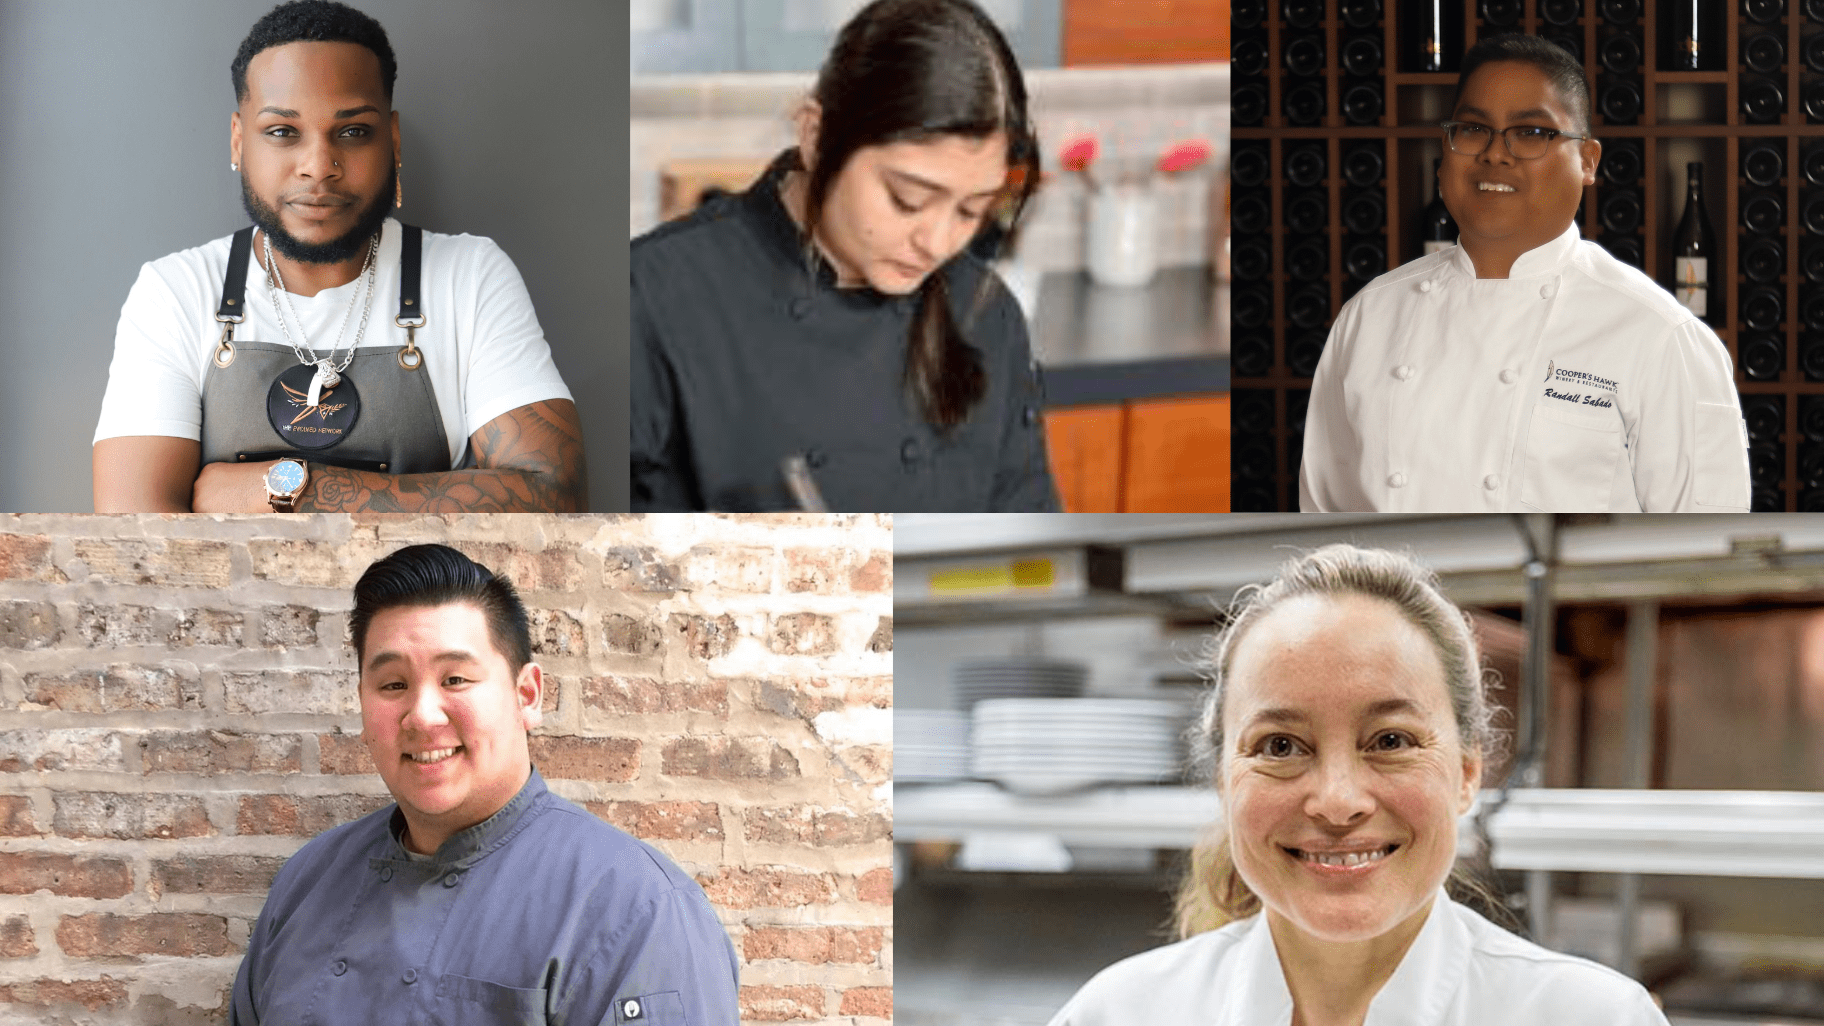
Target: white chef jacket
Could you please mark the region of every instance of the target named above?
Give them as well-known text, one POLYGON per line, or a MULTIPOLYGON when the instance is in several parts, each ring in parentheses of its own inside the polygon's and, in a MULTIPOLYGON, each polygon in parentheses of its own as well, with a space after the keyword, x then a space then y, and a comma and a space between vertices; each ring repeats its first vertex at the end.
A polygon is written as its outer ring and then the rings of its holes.
MULTIPOLYGON (((1472 910, 1454 902, 1440 889, 1429 916, 1398 967, 1371 1003, 1363 1026, 1667 1026, 1667 1021, 1639 982, 1591 961, 1539 947, 1492 924, 1472 910)), ((1209 932, 1123 960, 1095 975, 1050 1021, 1055 1026, 1289 1026, 1293 1004, 1265 917, 1255 915, 1209 932)))
POLYGON ((1310 392, 1300 479, 1301 511, 1464 512, 1747 511, 1751 500, 1746 435, 1727 350, 1712 331, 1643 273, 1581 238, 1575 222, 1561 236, 1518 257, 1507 279, 1480 279, 1462 246, 1450 247, 1396 268, 1372 281, 1344 306, 1332 328, 1310 392))

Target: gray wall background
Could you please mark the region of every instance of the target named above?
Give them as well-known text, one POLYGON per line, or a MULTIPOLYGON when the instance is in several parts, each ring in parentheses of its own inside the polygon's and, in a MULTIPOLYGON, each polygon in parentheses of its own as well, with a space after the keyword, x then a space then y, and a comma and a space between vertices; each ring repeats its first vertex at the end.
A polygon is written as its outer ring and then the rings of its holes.
MULTIPOLYGON (((0 512, 86 512, 92 510, 90 450, 121 306, 142 262, 231 233, 246 223, 229 163, 228 130, 234 99, 228 70, 239 41, 273 2, 249 0, 0 0, 0 512)), ((623 125, 627 114, 625 5, 581 0, 353 0, 386 28, 400 67, 394 98, 403 140, 404 220, 432 230, 492 237, 510 255, 526 281, 557 364, 577 401, 586 435, 591 508, 601 513, 627 510, 627 228, 620 200, 628 191, 623 125)))

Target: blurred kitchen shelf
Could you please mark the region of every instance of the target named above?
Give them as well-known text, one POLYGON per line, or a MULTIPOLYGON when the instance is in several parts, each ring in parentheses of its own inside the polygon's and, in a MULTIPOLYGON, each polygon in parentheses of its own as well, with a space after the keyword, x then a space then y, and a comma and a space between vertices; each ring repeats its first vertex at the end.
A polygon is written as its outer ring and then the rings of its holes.
MULTIPOLYGON (((1497 869, 1824 879, 1824 792, 1552 790, 1514 790, 1488 823, 1497 869)), ((1025 831, 1052 835, 1066 845, 1187 849, 1222 813, 1215 792, 1201 787, 1119 787, 1049 798, 1023 797, 979 781, 945 785, 899 785, 894 796, 896 842, 960 841, 972 833, 1025 831)), ((1459 823, 1460 855, 1474 850, 1474 809, 1459 823)))

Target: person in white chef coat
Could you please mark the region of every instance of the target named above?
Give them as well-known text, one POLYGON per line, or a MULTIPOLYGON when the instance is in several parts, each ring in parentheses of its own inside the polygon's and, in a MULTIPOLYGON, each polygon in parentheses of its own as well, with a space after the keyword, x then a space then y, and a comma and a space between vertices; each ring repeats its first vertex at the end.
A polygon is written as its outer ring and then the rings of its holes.
POLYGON ((1591 137, 1588 82, 1576 58, 1537 36, 1503 35, 1481 41, 1465 55, 1439 173, 1442 196, 1460 230, 1459 244, 1403 265, 1370 282, 1341 310, 1330 332, 1310 393, 1300 480, 1300 510, 1448 512, 1748 511, 1751 502, 1747 441, 1728 352, 1716 335, 1667 291, 1581 236, 1575 217, 1586 185, 1593 183, 1602 147, 1591 137))
POLYGON ((1185 940, 1128 958, 1095 975, 1052 1019, 1051 1026, 1664 1026, 1666 1019, 1639 983, 1609 968, 1524 941, 1446 895, 1457 847, 1456 823, 1476 794, 1484 761, 1496 744, 1474 635, 1464 614, 1444 597, 1430 573, 1402 555, 1335 544, 1294 558, 1268 586, 1242 593, 1210 649, 1211 687, 1196 731, 1222 800, 1224 819, 1211 842, 1199 847, 1178 904, 1185 940))

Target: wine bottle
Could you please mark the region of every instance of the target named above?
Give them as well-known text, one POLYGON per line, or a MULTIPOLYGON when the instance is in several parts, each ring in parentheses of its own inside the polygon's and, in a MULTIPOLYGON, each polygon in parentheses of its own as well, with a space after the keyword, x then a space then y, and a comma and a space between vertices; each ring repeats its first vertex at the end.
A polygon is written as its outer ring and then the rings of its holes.
POLYGON ((1455 71, 1460 60, 1463 35, 1461 22, 1463 6, 1460 0, 1402 0, 1403 5, 1399 19, 1402 26, 1402 70, 1416 72, 1440 72, 1455 71))
POLYGON ((1257 281, 1266 277, 1271 267, 1271 252, 1266 240, 1259 238, 1246 238, 1233 241, 1231 256, 1231 272, 1234 279, 1241 281, 1257 281))
POLYGON ((1743 419, 1748 430, 1750 443, 1777 442, 1784 426, 1784 396, 1760 394, 1742 397, 1743 419))
POLYGON ((1599 12, 1605 21, 1613 25, 1631 25, 1640 13, 1640 0, 1599 0, 1599 12))
POLYGON ((1687 195, 1684 213, 1674 235, 1675 297, 1692 313, 1708 323, 1715 323, 1708 300, 1710 296, 1719 294, 1714 290, 1720 276, 1716 275, 1715 240, 1703 201, 1702 190, 1702 163, 1693 162, 1687 165, 1687 195))
POLYGON ((1617 34, 1609 37, 1599 47, 1598 56, 1599 62, 1604 68, 1612 73, 1625 75, 1633 73, 1639 66, 1641 58, 1641 50, 1639 41, 1629 34, 1617 34))
POLYGON ((1342 172, 1345 181, 1354 186, 1364 188, 1378 185, 1383 178, 1385 169, 1384 160, 1372 144, 1361 144, 1345 151, 1342 161, 1342 172))
POLYGON ((1314 82, 1307 81, 1288 91, 1283 100, 1284 115, 1291 124, 1301 126, 1310 126, 1318 124, 1324 115, 1326 105, 1323 87, 1314 82))
POLYGON ((1239 389, 1232 393, 1233 402, 1231 419, 1234 433, 1242 437, 1257 437, 1270 435, 1274 428, 1274 394, 1271 390, 1239 389))
POLYGON ((1599 99, 1599 108, 1606 122, 1617 124, 1632 123, 1640 113, 1643 100, 1640 87, 1629 79, 1613 79, 1603 86, 1599 99))
POLYGON ((1329 317, 1329 292, 1326 285, 1315 283, 1299 288, 1287 297, 1287 318, 1293 326, 1303 329, 1320 328, 1329 317))
POLYGON ((1741 225, 1753 234, 1767 236, 1776 235, 1784 222, 1784 204, 1775 192, 1761 190, 1749 190, 1741 199, 1741 225))
POLYGON ((1231 209, 1230 218, 1231 227, 1236 235, 1248 235, 1265 232, 1271 219, 1270 207, 1266 198, 1260 194, 1251 192, 1245 195, 1237 196, 1231 209))
POLYGON ((1799 357, 1801 369, 1808 381, 1817 381, 1824 380, 1824 334, 1807 334, 1801 336, 1799 357))
POLYGON ((1742 105, 1744 113, 1751 123, 1777 123, 1785 109, 1785 95, 1783 89, 1771 80, 1762 79, 1751 82, 1742 92, 1742 105))
POLYGON ((1801 248, 1800 263, 1801 272, 1809 282, 1824 284, 1824 242, 1809 241, 1801 248))
POLYGON ((1812 332, 1824 331, 1824 291, 1813 288, 1807 288, 1802 291, 1800 314, 1800 318, 1805 330, 1812 332))
POLYGON ((1772 74, 1778 72, 1785 59, 1784 43, 1773 33, 1762 32, 1744 37, 1742 44, 1742 63, 1751 71, 1764 74, 1772 74))
POLYGON ((1583 61, 1583 53, 1581 39, 1574 32, 1560 31, 1549 31, 1542 34, 1548 41, 1558 46, 1573 57, 1580 65, 1583 61))
POLYGON ((1577 0, 1542 0, 1539 4, 1539 14, 1550 25, 1561 27, 1572 25, 1581 13, 1581 3, 1577 0))
POLYGON ((1695 71, 1706 67, 1706 46, 1709 42, 1706 24, 1699 10, 1700 0, 1668 0, 1665 5, 1669 16, 1663 29, 1666 58, 1663 62, 1668 71, 1695 71))
POLYGON ((1287 229, 1295 234, 1314 234, 1324 231, 1327 225, 1327 199, 1322 191, 1308 191, 1300 194, 1286 206, 1285 221, 1287 229))
POLYGON ((1234 185, 1241 188, 1252 188, 1264 184, 1269 172, 1269 158, 1264 148, 1253 142, 1237 142, 1235 146, 1231 166, 1231 175, 1234 185))
POLYGON ((1341 103, 1345 120, 1354 125, 1373 125, 1379 121, 1385 108, 1380 83, 1369 81, 1356 84, 1348 89, 1343 96, 1341 103))
POLYGON ((1286 178, 1291 184, 1300 188, 1314 187, 1323 182, 1326 172, 1326 162, 1323 143, 1301 145, 1295 148, 1288 148, 1285 164, 1286 178))
POLYGON ((1346 202, 1342 211, 1342 222, 1348 232, 1358 235, 1372 235, 1380 232, 1385 224, 1385 202, 1377 189, 1361 191, 1346 202))
POLYGON ((1742 273, 1754 284, 1776 284, 1785 267, 1784 249, 1780 240, 1775 238, 1754 238, 1743 247, 1741 258, 1742 273))
POLYGON ((1742 158, 1742 176, 1751 184, 1762 187, 1776 187, 1783 174, 1784 156, 1784 143, 1762 141, 1751 146, 1742 158))
POLYGON ((1784 320, 1784 300, 1779 290, 1765 286, 1757 286, 1748 290, 1742 301, 1741 319, 1744 326, 1755 331, 1774 331, 1784 320))
POLYGON ((1258 28, 1265 18, 1266 6, 1264 0, 1231 0, 1231 25, 1234 30, 1244 31, 1258 28))
POLYGON ((1325 55, 1322 37, 1313 35, 1301 35, 1285 44, 1284 63, 1286 70, 1293 75, 1303 77, 1314 77, 1323 73, 1325 64, 1325 55))
POLYGON ((1813 186, 1824 187, 1824 144, 1813 144, 1805 149, 1801 155, 1802 166, 1807 182, 1813 186))
POLYGON ((1805 15, 1809 20, 1815 23, 1824 23, 1824 0, 1804 0, 1803 7, 1805 15))
POLYGON ((1289 26, 1296 29, 1315 29, 1321 22, 1325 5, 1323 0, 1284 0, 1282 7, 1282 15, 1289 26))
POLYGON ((1640 142, 1633 140, 1613 140, 1604 145, 1600 160, 1599 171, 1604 181, 1610 186, 1633 186, 1640 180, 1643 167, 1643 158, 1640 142))
POLYGON ((1372 27, 1379 21, 1381 13, 1381 0, 1342 0, 1340 11, 1344 23, 1352 28, 1363 29, 1372 27))
POLYGON ((1642 218, 1643 206, 1639 193, 1632 189, 1609 190, 1600 203, 1598 210, 1599 222, 1607 232, 1617 235, 1631 235, 1639 228, 1642 218))
POLYGON ((1802 59, 1808 69, 1814 72, 1824 73, 1824 32, 1806 37, 1803 47, 1802 59))
POLYGON ((1342 48, 1341 59, 1343 70, 1350 75, 1365 77, 1375 74, 1381 69, 1383 53, 1380 42, 1373 37, 1364 35, 1355 37, 1347 41, 1342 48))
POLYGON ((1263 75, 1268 71, 1270 62, 1267 49, 1263 41, 1252 37, 1237 40, 1233 48, 1231 70, 1234 75, 1251 77, 1263 75))
POLYGON ((1807 117, 1808 123, 1816 123, 1824 120, 1824 78, 1808 83, 1805 87, 1803 95, 1803 104, 1807 117))
POLYGON ((1285 260, 1286 270, 1289 277, 1300 282, 1316 281, 1325 277, 1328 269, 1328 256, 1327 237, 1319 235, 1303 238, 1288 249, 1285 260))
POLYGON ((1618 261, 1639 268, 1643 266, 1644 257, 1642 243, 1637 235, 1604 236, 1601 242, 1618 261))
POLYGON ((1761 333, 1750 333, 1744 338, 1740 348, 1740 359, 1746 377, 1753 380, 1776 380, 1784 369, 1785 361, 1785 349, 1783 339, 1776 335, 1761 333))
POLYGON ((1479 6, 1481 18, 1487 25, 1498 28, 1510 28, 1520 19, 1522 6, 1520 0, 1480 0, 1479 6))
POLYGON ((1314 374, 1325 344, 1326 336, 1322 331, 1306 331, 1296 335, 1287 344, 1287 369, 1292 375, 1300 377, 1309 377, 1314 374))
POLYGON ((1743 12, 1750 20, 1760 24, 1775 24, 1784 14, 1784 0, 1743 0, 1742 5, 1743 12))
POLYGON ((1443 200, 1438 175, 1441 159, 1433 159, 1434 196, 1422 213, 1419 235, 1423 242, 1424 253, 1429 254, 1456 245, 1459 233, 1458 228, 1443 200))
POLYGON ((1268 105, 1268 94, 1265 86, 1254 82, 1246 82, 1235 87, 1231 101, 1231 117, 1234 124, 1246 127, 1258 126, 1264 118, 1268 105))
POLYGON ((1345 271, 1353 279, 1360 282, 1369 282, 1386 270, 1386 248, 1379 240, 1371 238, 1352 242, 1344 256, 1345 271))
POLYGON ((1243 287, 1237 287, 1233 290, 1231 313, 1236 328, 1243 329, 1258 329, 1267 325, 1271 312, 1271 295, 1264 285, 1252 285, 1243 287))
POLYGON ((1813 193, 1806 201, 1801 213, 1801 219, 1806 231, 1813 235, 1824 235, 1824 193, 1813 193))
POLYGON ((1258 377, 1267 375, 1271 371, 1272 355, 1271 335, 1257 332, 1236 335, 1231 350, 1232 371, 1237 377, 1258 377))

